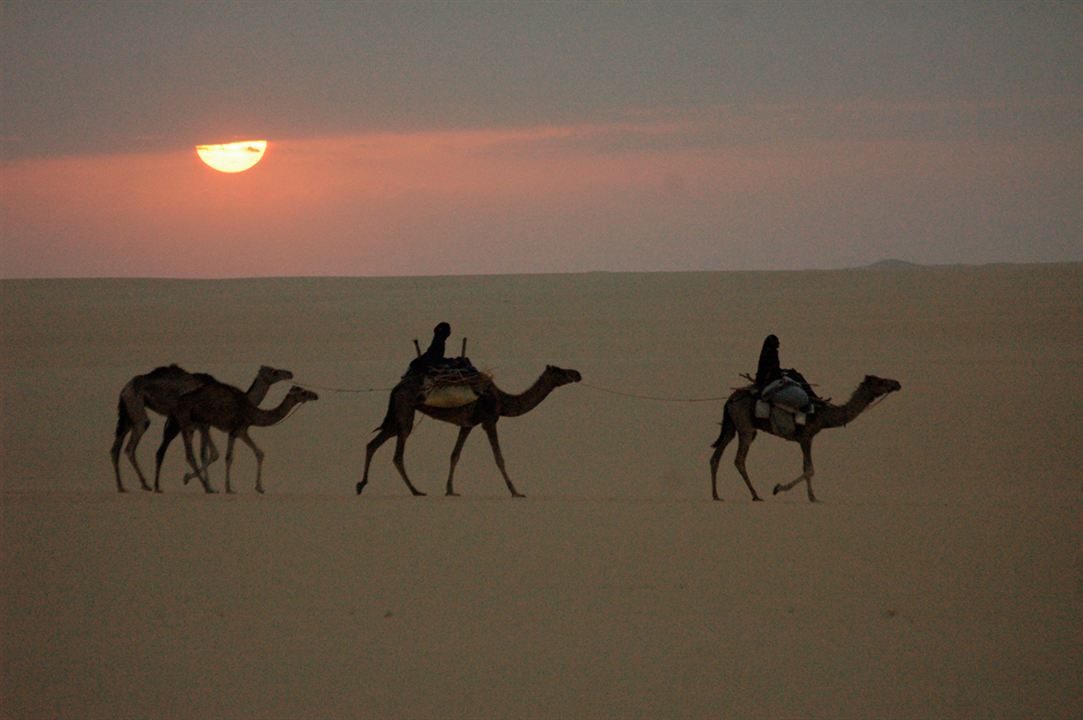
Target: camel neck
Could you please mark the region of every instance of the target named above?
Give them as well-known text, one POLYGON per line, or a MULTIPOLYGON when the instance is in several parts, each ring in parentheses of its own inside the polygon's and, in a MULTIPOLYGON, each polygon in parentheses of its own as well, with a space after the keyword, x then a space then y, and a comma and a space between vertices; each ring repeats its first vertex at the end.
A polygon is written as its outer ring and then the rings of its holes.
POLYGON ((829 406, 820 411, 821 418, 824 427, 838 427, 848 425, 869 406, 875 398, 874 394, 867 389, 864 385, 860 385, 847 402, 839 406, 829 406))
POLYGON ((500 405, 500 412, 501 416, 513 417, 525 414, 539 405, 555 387, 544 373, 535 381, 533 385, 523 392, 516 395, 510 394, 497 389, 500 405))
POLYGON ((247 399, 254 405, 258 405, 266 396, 269 391, 271 384, 261 376, 257 376, 252 383, 246 392, 247 399))
POLYGON ((291 395, 287 395, 279 405, 275 409, 266 410, 256 407, 251 407, 249 414, 252 426, 266 426, 273 425, 284 419, 289 412, 299 401, 291 395))

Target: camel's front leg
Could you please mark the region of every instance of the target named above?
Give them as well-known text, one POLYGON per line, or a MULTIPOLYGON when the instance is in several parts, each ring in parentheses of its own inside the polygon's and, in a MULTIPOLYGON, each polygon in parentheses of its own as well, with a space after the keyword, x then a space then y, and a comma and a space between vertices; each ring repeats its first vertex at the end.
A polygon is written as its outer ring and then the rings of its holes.
POLYGON ((446 488, 446 496, 458 496, 458 493, 454 492, 453 487, 453 478, 456 466, 458 462, 464 445, 469 435, 472 430, 472 426, 463 426, 460 429, 456 444, 452 452, 450 460, 450 465, 446 488))
MULTIPOLYGON (((263 459, 265 454, 253 441, 246 430, 238 434, 243 442, 250 447, 256 457, 257 465, 257 474, 255 488, 257 492, 263 494, 264 490, 261 481, 261 472, 263 459)), ((227 467, 227 479, 228 477, 228 465, 227 467)), ((230 443, 233 439, 231 435, 230 443)), ((227 488, 228 486, 228 478, 227 480, 227 488)))
POLYGON ((513 497, 518 498, 522 498, 526 496, 517 491, 506 471, 505 464, 500 447, 495 423, 485 425, 484 427, 489 439, 497 466, 504 478, 507 486, 513 497))
POLYGON ((814 474, 814 470, 811 452, 811 441, 805 439, 801 444, 803 459, 803 471, 801 475, 793 481, 785 485, 779 484, 774 487, 773 494, 790 490, 802 481, 806 483, 809 502, 818 502, 811 486, 811 479, 814 474))

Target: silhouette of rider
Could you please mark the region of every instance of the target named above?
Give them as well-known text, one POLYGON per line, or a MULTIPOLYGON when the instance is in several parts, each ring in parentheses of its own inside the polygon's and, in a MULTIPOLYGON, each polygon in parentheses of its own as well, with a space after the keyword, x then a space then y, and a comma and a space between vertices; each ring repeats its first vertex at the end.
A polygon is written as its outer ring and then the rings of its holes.
POLYGON ((433 368, 446 365, 445 357, 446 341, 451 333, 451 326, 446 322, 441 322, 433 329, 433 338, 426 351, 412 361, 409 366, 408 374, 423 374, 433 368))
POLYGON ((782 377, 778 351, 780 344, 776 335, 770 334, 764 340, 758 362, 758 366, 754 384, 761 391, 768 385, 782 377))
POLYGON ((765 338, 760 354, 756 376, 754 384, 761 392, 774 382, 784 377, 794 381, 804 390, 810 400, 819 400, 818 396, 801 373, 792 368, 781 369, 778 351, 780 344, 776 335, 772 334, 765 338))

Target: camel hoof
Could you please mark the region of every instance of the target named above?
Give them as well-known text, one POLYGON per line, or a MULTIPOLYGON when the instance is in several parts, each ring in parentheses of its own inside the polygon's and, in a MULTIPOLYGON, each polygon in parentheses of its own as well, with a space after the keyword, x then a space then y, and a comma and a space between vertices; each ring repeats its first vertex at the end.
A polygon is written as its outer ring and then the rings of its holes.
POLYGON ((118 487, 117 492, 120 493, 127 493, 128 491, 122 487, 118 487))
POLYGON ((757 496, 753 496, 752 500, 755 502, 763 502, 763 500, 760 496, 756 495, 757 496))
POLYGON ((423 497, 427 495, 426 493, 419 491, 413 491, 413 495, 416 497, 423 497))
POLYGON ((512 496, 514 498, 526 498, 525 494, 519 493, 513 493, 512 496))
POLYGON ((263 488, 259 487, 257 487, 256 490, 257 493, 261 494, 265 494, 265 492, 263 488))
POLYGON ((777 495, 781 492, 782 488, 781 484, 776 484, 773 489, 773 495, 777 495))
POLYGON ((364 488, 367 483, 363 481, 356 484, 356 494, 361 495, 364 488))
POLYGON ((717 495, 713 495, 713 500, 719 502, 723 502, 723 499, 717 495))
POLYGON ((451 491, 447 491, 445 495, 447 497, 460 497, 460 494, 456 492, 451 491))

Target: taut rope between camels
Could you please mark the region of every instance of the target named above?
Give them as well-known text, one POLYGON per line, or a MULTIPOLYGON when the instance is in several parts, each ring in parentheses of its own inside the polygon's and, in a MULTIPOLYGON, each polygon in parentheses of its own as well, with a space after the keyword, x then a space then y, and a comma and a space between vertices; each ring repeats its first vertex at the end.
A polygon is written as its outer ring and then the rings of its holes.
MULTIPOLYGON (((717 402, 726 400, 727 396, 697 397, 673 397, 639 394, 604 387, 581 381, 581 385, 599 392, 636 399, 660 402, 682 402, 686 403, 717 402)), ((340 393, 351 393, 355 394, 392 391, 393 387, 344 388, 315 385, 295 381, 296 384, 309 389, 340 393)), ((462 341, 461 356, 466 357, 467 338, 463 337, 462 341)), ((415 351, 419 357, 421 353, 419 341, 413 339, 415 351)))

